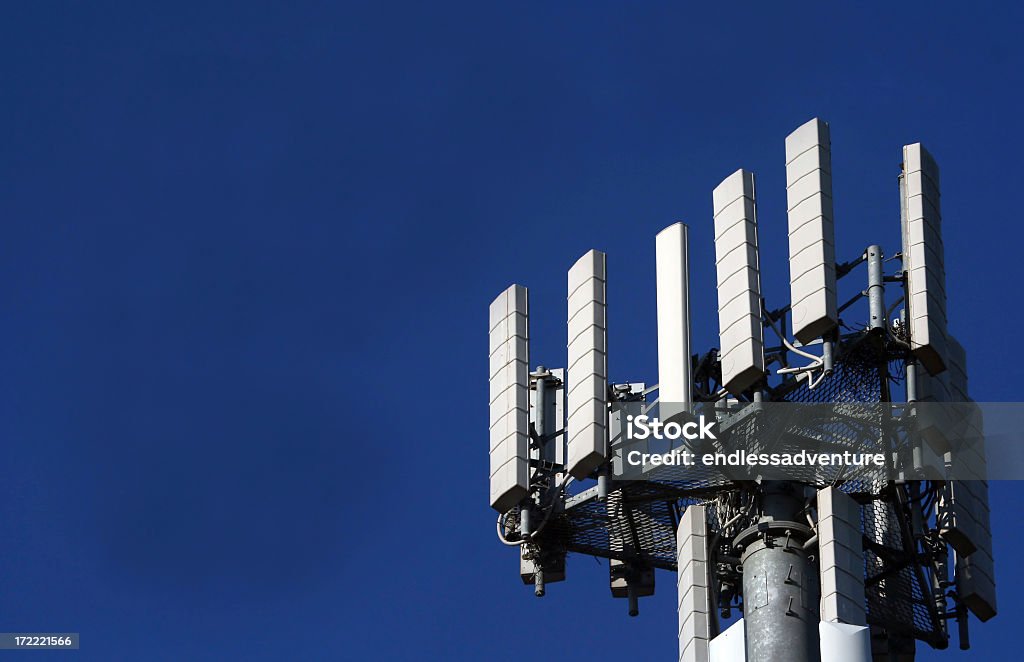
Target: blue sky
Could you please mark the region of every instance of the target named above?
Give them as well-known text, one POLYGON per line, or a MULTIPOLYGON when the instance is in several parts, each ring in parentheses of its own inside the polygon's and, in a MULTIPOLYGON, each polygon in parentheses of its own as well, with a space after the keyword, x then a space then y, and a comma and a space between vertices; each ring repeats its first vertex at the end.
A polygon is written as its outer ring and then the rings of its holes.
MULTIPOLYGON (((739 166, 757 172, 766 297, 781 302, 786 292, 783 138, 813 115, 831 122, 838 251, 847 260, 873 242, 894 253, 899 240, 896 181, 901 145, 922 140, 941 163, 951 329, 969 351, 972 390, 979 401, 1018 401, 1019 245, 1024 236, 1015 211, 1020 188, 1021 8, 900 3, 833 11, 808 3, 779 8, 737 4, 719 10, 680 3, 172 3, 34 2, 8 6, 0 28, 0 367, 0 631, 80 631, 83 660, 467 659, 673 658, 675 646, 674 579, 665 573, 636 620, 608 593, 606 567, 587 557, 570 557, 569 578, 538 601, 518 580, 515 553, 497 543, 487 497, 487 303, 512 281, 530 286, 534 362, 564 362, 564 271, 590 247, 608 251, 611 379, 656 382, 653 235, 678 219, 692 226, 695 345, 715 342, 710 190, 739 166)), ((973 631, 974 652, 922 654, 921 661, 1007 655, 1023 610, 1009 599, 1023 575, 1008 563, 1022 538, 1015 522, 1021 487, 1008 482, 992 486, 1001 615, 973 631)))

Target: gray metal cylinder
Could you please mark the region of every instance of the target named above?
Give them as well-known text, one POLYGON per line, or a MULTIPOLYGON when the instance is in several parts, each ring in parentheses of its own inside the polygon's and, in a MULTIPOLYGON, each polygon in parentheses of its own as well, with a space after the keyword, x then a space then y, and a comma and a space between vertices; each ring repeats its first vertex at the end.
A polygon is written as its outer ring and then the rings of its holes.
POLYGON ((884 297, 884 287, 883 258, 881 248, 875 244, 867 248, 868 278, 869 319, 869 328, 873 330, 885 330, 888 323, 886 319, 884 297))
POLYGON ((747 662, 820 662, 819 622, 820 618, 820 583, 813 545, 805 550, 804 545, 814 534, 806 524, 798 523, 803 505, 800 492, 794 484, 767 482, 763 485, 762 502, 762 516, 759 522, 738 535, 734 544, 742 548, 743 588, 743 615, 747 662))
POLYGON ((534 420, 537 436, 543 437, 548 434, 547 423, 547 415, 546 411, 547 401, 546 393, 548 384, 545 374, 546 370, 544 366, 538 366, 537 371, 535 405, 534 420))
POLYGON ((820 592, 817 565, 802 548, 802 543, 792 538, 787 548, 784 537, 775 539, 770 546, 758 537, 745 549, 742 559, 743 565, 744 624, 747 654, 747 662, 820 662, 820 649, 818 628, 820 592))
POLYGON ((906 401, 909 403, 917 401, 918 397, 917 378, 916 368, 917 364, 915 360, 908 360, 905 365, 905 381, 906 401))

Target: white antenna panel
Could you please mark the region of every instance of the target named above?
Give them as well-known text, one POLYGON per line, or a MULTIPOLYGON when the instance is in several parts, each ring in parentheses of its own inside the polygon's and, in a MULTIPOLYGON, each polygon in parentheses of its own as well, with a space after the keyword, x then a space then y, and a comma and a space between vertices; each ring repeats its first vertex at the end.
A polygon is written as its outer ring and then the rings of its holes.
POLYGON ((760 284, 754 178, 753 173, 740 169, 727 178, 713 191, 713 197, 720 339, 720 356, 724 388, 734 394, 740 394, 763 378, 765 369, 760 293, 760 284))
POLYGON ((962 345, 951 335, 947 335, 947 372, 942 374, 947 389, 950 403, 948 427, 951 431, 951 442, 955 449, 949 460, 956 459, 954 477, 965 476, 971 474, 979 480, 983 480, 986 474, 984 451, 984 444, 980 410, 969 395, 966 352, 962 345))
POLYGON ((955 402, 967 402, 971 400, 969 395, 966 352, 962 345, 951 335, 947 334, 948 365, 949 373, 950 399, 955 402))
POLYGON ((908 321, 913 352, 932 375, 938 374, 946 369, 946 302, 944 252, 941 236, 941 220, 938 165, 921 144, 917 143, 903 147, 904 175, 901 188, 903 247, 903 266, 907 273, 908 321))
POLYGON ((817 501, 818 517, 817 530, 819 549, 819 569, 821 585, 821 621, 844 623, 861 626, 866 625, 865 592, 863 575, 864 567, 860 512, 858 504, 851 498, 837 489, 829 487, 818 490, 817 501))
POLYGON ((836 284, 832 186, 829 126, 815 117, 788 135, 785 142, 791 300, 791 313, 794 336, 802 343, 807 343, 835 328, 838 322, 836 284))
POLYGON ((957 591, 964 604, 982 621, 987 621, 997 614, 997 609, 994 573, 994 566, 992 558, 980 550, 969 556, 957 559, 956 568, 956 579, 957 591))
POLYGON ((919 364, 914 364, 908 368, 913 370, 916 378, 916 402, 929 403, 917 411, 916 430, 936 453, 943 454, 951 450, 951 436, 949 428, 953 421, 948 408, 936 406, 932 403, 947 403, 951 401, 948 373, 933 376, 919 364))
POLYGON ((705 506, 691 505, 684 511, 676 531, 677 553, 677 597, 679 652, 679 662, 697 662, 709 660, 709 653, 711 612, 709 598, 710 585, 708 570, 708 535, 705 506))
POLYGON ((982 620, 987 620, 996 614, 996 603, 988 483, 984 478, 986 474, 981 413, 969 396, 966 351, 954 337, 948 336, 948 379, 952 400, 966 405, 956 405, 958 436, 968 441, 967 445, 953 450, 947 457, 958 480, 950 481, 939 508, 940 530, 943 536, 957 552, 956 574, 958 591, 967 607, 982 620))
POLYGON ((960 453, 954 453, 951 460, 958 463, 957 473, 967 479, 950 481, 948 493, 950 504, 948 512, 944 511, 943 532, 960 552, 966 555, 973 549, 983 556, 992 557, 991 520, 989 501, 989 490, 987 481, 976 476, 971 478, 972 469, 969 465, 973 459, 965 459, 960 453), (954 541, 962 537, 964 545, 957 545, 954 541))
POLYGON ((987 482, 979 480, 953 480, 948 483, 946 492, 939 507, 938 524, 942 537, 950 543, 959 555, 968 556, 982 550, 984 555, 991 556, 991 540, 990 519, 987 482))
POLYGON ((527 497, 529 481, 529 411, 530 405, 528 355, 528 308, 527 289, 519 285, 512 285, 490 304, 490 505, 503 514, 527 497))
MULTIPOLYGON (((955 513, 960 519, 953 522, 967 534, 974 548, 973 552, 961 554, 958 549, 956 565, 956 578, 957 590, 964 604, 982 621, 987 621, 997 613, 994 565, 988 505, 988 483, 980 481, 950 481, 949 486, 955 513)), ((949 542, 956 549, 954 539, 949 542)))
POLYGON ((677 223, 661 231, 656 238, 656 266, 659 399, 663 405, 669 403, 689 406, 691 402, 691 370, 689 300, 688 227, 682 223, 677 223))
POLYGON ((950 464, 953 479, 948 482, 938 509, 940 532, 961 555, 973 554, 976 550, 986 556, 992 557, 989 496, 987 477, 987 462, 985 456, 983 427, 980 409, 972 402, 957 406, 962 411, 956 424, 959 429, 957 435, 968 442, 945 454, 945 461, 950 464))
POLYGON ((603 252, 591 250, 577 261, 568 272, 568 352, 567 387, 567 471, 577 479, 585 478, 607 459, 607 345, 606 302, 606 257, 603 252))
MULTIPOLYGON (((946 382, 950 401, 954 403, 951 407, 950 416, 952 420, 950 424, 957 447, 950 459, 957 461, 954 476, 970 478, 983 482, 987 475, 987 468, 985 455, 982 413, 969 394, 966 350, 953 336, 948 335, 948 369, 946 382)), ((987 492, 987 483, 985 483, 985 511, 988 511, 987 492)))

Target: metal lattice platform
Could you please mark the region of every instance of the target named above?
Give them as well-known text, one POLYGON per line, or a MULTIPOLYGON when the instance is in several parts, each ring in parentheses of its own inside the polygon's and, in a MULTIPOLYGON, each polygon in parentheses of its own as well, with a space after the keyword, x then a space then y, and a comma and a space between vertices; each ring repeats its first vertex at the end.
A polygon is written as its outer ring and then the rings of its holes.
MULTIPOLYGON (((682 511, 691 504, 703 504, 708 508, 710 533, 723 534, 716 506, 723 493, 741 488, 713 474, 702 475, 696 470, 684 480, 617 481, 605 499, 596 499, 596 486, 567 498, 565 509, 553 515, 535 541, 543 548, 619 560, 671 571, 676 571, 676 528, 682 511)), ((942 648, 947 638, 942 625, 928 603, 931 590, 906 536, 905 518, 900 518, 900 507, 889 484, 883 481, 850 480, 834 484, 861 504, 864 537, 867 616, 869 623, 884 626, 892 635, 910 637, 942 648)), ((805 384, 786 393, 784 401, 807 403, 873 403, 883 399, 882 385, 887 377, 880 370, 889 369, 889 359, 873 344, 853 341, 829 378, 812 391, 805 384)), ((519 521, 517 509, 508 514, 507 525, 514 529, 519 521)), ((756 436, 756 427, 742 433, 756 436)), ((825 484, 833 483, 826 475, 825 484)))

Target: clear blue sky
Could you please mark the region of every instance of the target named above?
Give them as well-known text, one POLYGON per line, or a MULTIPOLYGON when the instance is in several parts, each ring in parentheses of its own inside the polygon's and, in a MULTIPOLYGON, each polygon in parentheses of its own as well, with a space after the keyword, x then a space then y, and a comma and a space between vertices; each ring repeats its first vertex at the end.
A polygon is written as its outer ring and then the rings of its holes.
MULTIPOLYGON (((656 381, 653 235, 677 219, 692 224, 696 345, 714 342, 711 188, 739 166, 757 171, 766 293, 777 302, 786 294, 783 138, 816 114, 832 125, 837 235, 842 259, 877 241, 894 253, 899 242, 896 179, 902 144, 923 140, 941 164, 951 329, 967 348, 976 400, 1019 400, 1020 241, 1022 10, 899 3, 834 13, 818 6, 691 8, 691 3, 182 3, 8 2, 0 36, 0 631, 77 631, 82 635, 81 660, 482 659, 675 659, 674 577, 659 574, 659 591, 633 620, 608 592, 605 564, 572 556, 568 580, 539 601, 518 580, 515 553, 497 543, 487 497, 487 303, 513 280, 530 286, 534 362, 564 362, 564 271, 589 247, 609 252, 611 378, 656 381)), ((974 631, 974 652, 921 655, 920 660, 1006 658, 1024 612, 1010 597, 1024 577, 1010 562, 1021 543, 1018 484, 992 489, 1001 615, 974 631)))

